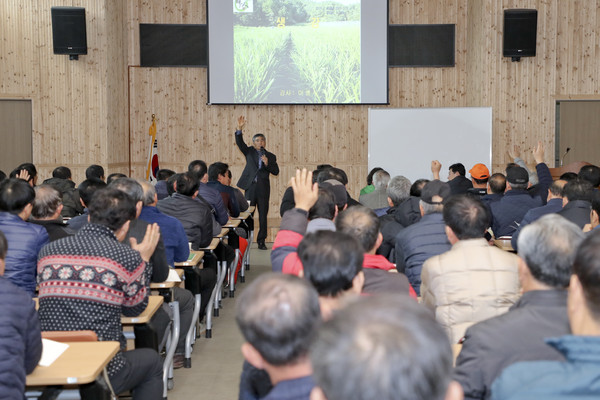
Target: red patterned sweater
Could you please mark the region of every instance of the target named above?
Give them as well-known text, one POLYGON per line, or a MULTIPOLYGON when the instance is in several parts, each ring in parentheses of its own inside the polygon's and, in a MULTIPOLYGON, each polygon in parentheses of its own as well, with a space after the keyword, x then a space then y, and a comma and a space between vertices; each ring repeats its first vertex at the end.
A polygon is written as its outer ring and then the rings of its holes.
MULTIPOLYGON (((123 351, 125 347, 125 340, 122 333, 121 316, 138 316, 146 307, 148 299, 148 286, 151 266, 144 262, 138 252, 119 242, 111 230, 105 226, 87 223, 76 235, 52 242, 43 248, 38 256, 39 313, 42 331, 67 330, 91 330, 97 333, 100 341, 120 341, 123 351)), ((124 360, 120 352, 114 358, 108 366, 109 377, 115 374, 124 366, 124 360)))

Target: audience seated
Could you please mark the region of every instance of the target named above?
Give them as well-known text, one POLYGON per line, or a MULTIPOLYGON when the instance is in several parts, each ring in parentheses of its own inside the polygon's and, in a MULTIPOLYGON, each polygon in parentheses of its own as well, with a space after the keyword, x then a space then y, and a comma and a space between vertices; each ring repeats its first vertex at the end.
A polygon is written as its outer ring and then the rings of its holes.
POLYGON ((49 240, 47 231, 41 226, 27 222, 31 214, 35 193, 33 187, 23 180, 13 178, 0 182, 0 231, 3 232, 8 242, 8 251, 6 256, 4 277, 12 283, 27 292, 30 296, 34 295, 36 287, 36 267, 38 254, 42 247, 47 244, 49 240))
POLYGON ((192 243, 192 249, 197 250, 208 246, 212 240, 213 234, 213 220, 212 211, 208 203, 194 200, 198 195, 199 182, 196 173, 188 172, 179 176, 176 183, 176 191, 173 195, 162 200, 157 203, 158 210, 165 214, 173 217, 179 220, 182 224, 188 238, 188 241, 192 243))
POLYGON ((237 202, 233 188, 232 188, 224 183, 231 180, 226 176, 229 169, 229 165, 221 162, 217 162, 210 165, 208 169, 208 180, 207 185, 212 188, 217 190, 220 194, 225 205, 228 211, 229 216, 234 217, 239 217, 240 209, 237 202))
POLYGON ((380 295, 360 298, 335 313, 331 320, 325 322, 309 352, 316 386, 312 393, 311 400, 461 400, 463 395, 459 384, 451 381, 452 365, 452 351, 444 333, 431 314, 422 306, 401 296, 380 295))
POLYGON ((101 166, 96 164, 92 164, 86 169, 85 173, 86 177, 86 180, 93 179, 98 179, 104 182, 105 180, 105 175, 104 168, 101 166))
POLYGON ((121 341, 121 351, 112 359, 107 368, 110 381, 116 394, 132 389, 133 399, 162 399, 163 384, 162 379, 162 360, 155 350, 139 349, 124 352, 126 344, 122 334, 121 315, 137 316, 146 308, 151 265, 149 261, 159 239, 159 229, 156 224, 149 227, 142 242, 131 240, 131 248, 119 242, 125 238, 131 221, 136 217, 135 201, 118 189, 108 188, 98 191, 89 204, 90 223, 84 226, 76 235, 55 241, 43 248, 39 256, 39 313, 42 330, 93 330, 101 341, 121 341))
POLYGON ((588 236, 578 248, 573 266, 573 272, 568 289, 567 310, 572 334, 546 339, 546 342, 557 350, 565 357, 565 361, 534 361, 517 363, 506 368, 492 386, 492 399, 510 400, 515 399, 593 399, 600 397, 600 298, 599 294, 600 280, 600 234, 594 232, 588 236))
POLYGON ((594 188, 598 188, 600 185, 600 167, 593 165, 587 165, 580 168, 578 175, 578 177, 590 183, 594 188))
POLYGON ((67 223, 71 230, 76 231, 88 223, 88 218, 89 214, 87 209, 87 205, 91 202, 93 196, 96 191, 105 187, 106 187, 106 183, 99 179, 95 178, 90 178, 82 182, 78 187, 79 194, 80 198, 80 202, 83 208, 83 214, 73 218, 71 218, 67 223))
POLYGON ((7 399, 24 399, 26 375, 32 372, 37 365, 42 353, 42 344, 39 319, 31 295, 13 284, 7 279, 3 278, 8 245, 5 236, 0 231, 0 304, 2 304, 2 312, 0 312, 0 389, 1 397, 7 399))
POLYGON ((523 167, 515 166, 507 169, 507 190, 500 201, 491 203, 490 207, 492 214, 492 230, 496 238, 503 236, 510 236, 515 232, 520 222, 528 211, 533 208, 539 207, 545 204, 547 196, 547 190, 552 182, 552 178, 549 170, 547 166, 543 161, 543 148, 540 141, 533 152, 534 158, 536 161, 536 168, 539 181, 538 187, 533 196, 527 191, 529 180, 529 175, 523 167))
MULTIPOLYGON (((201 160, 193 160, 188 167, 188 171, 196 174, 198 182, 198 195, 195 197, 196 201, 204 203, 210 206, 214 215, 216 222, 220 225, 225 225, 229 218, 226 207, 220 194, 219 191, 207 185, 208 177, 208 169, 206 163, 201 160)), ((219 225, 218 229, 213 229, 213 233, 217 235, 221 228, 219 225)))
MULTIPOLYGON (((138 218, 151 224, 155 222, 159 225, 165 248, 166 261, 169 266, 174 266, 174 262, 182 262, 187 260, 189 256, 189 248, 187 235, 180 221, 159 211, 157 207, 157 197, 154 186, 146 181, 140 181, 143 191, 143 206, 138 218)), ((186 288, 191 292, 177 287, 173 289, 175 300, 185 302, 192 301, 190 307, 194 306, 190 293, 197 293, 201 295, 200 319, 204 316, 206 308, 216 281, 216 271, 210 268, 201 269, 186 269, 186 288)), ((182 334, 176 352, 178 364, 183 355, 185 340, 185 333, 190 325, 192 314, 190 310, 189 321, 182 320, 182 334)), ((184 307, 180 304, 180 310, 184 307)))
POLYGON ((373 184, 373 175, 377 172, 383 170, 383 168, 377 167, 376 167, 372 169, 371 170, 367 176, 366 180, 367 182, 367 186, 363 187, 360 192, 360 195, 367 194, 372 192, 375 190, 375 186, 373 184))
POLYGON ((503 198, 506 187, 506 176, 501 173, 496 173, 491 175, 488 182, 488 194, 481 198, 482 202, 490 209, 492 203, 499 201, 503 198))
POLYGON ((44 227, 48 233, 49 241, 53 241, 76 233, 70 229, 64 222, 61 215, 63 209, 63 205, 61 199, 61 194, 52 186, 48 184, 43 184, 35 187, 35 197, 33 204, 30 222, 44 227))
POLYGON ((491 395, 491 385, 504 368, 515 362, 537 360, 564 360, 563 356, 555 349, 545 344, 544 338, 569 334, 569 324, 567 316, 567 291, 573 262, 577 248, 583 239, 583 234, 577 226, 556 215, 546 215, 525 227, 519 237, 519 257, 518 266, 523 295, 507 313, 478 323, 467 329, 460 354, 456 362, 454 377, 462 385, 466 399, 489 399, 491 395))
POLYGON ((474 165, 472 169, 468 172, 471 174, 472 182, 472 188, 467 189, 467 193, 474 195, 480 198, 487 195, 487 187, 488 181, 490 176, 488 168, 483 164, 479 163, 474 165))
MULTIPOLYGON (((346 209, 337 216, 335 222, 336 230, 350 235, 358 239, 365 254, 363 265, 365 276, 365 282, 363 292, 373 294, 382 291, 392 291, 396 293, 408 293, 415 297, 414 291, 403 274, 389 273, 395 267, 382 256, 375 254, 382 240, 379 230, 379 221, 374 212, 366 207, 362 206, 354 206, 346 209)), ((318 196, 318 187, 312 184, 312 173, 305 170, 295 172, 296 176, 291 179, 293 189, 297 207, 285 213, 280 230, 275 240, 271 257, 272 266, 273 270, 291 274, 299 275, 303 267, 296 250, 306 231, 308 211, 317 200, 318 196)))
POLYGON ((394 261, 394 257, 389 257, 393 254, 395 257, 395 239, 397 235, 404 227, 406 216, 399 208, 402 204, 410 198, 410 190, 411 184, 409 180, 403 176, 396 176, 390 180, 387 189, 387 200, 390 207, 387 211, 385 215, 379 217, 383 241, 376 253, 394 261))
POLYGON ((585 225, 590 223, 591 198, 593 193, 595 190, 591 183, 580 178, 577 178, 566 183, 564 187, 563 206, 562 210, 558 211, 558 214, 577 225, 582 229, 585 225))
POLYGON ((442 253, 450 249, 450 244, 446 235, 442 213, 444 203, 451 194, 449 184, 435 180, 426 184, 423 188, 421 195, 419 206, 422 217, 420 221, 400 231, 396 237, 395 252, 396 269, 401 273, 405 273, 410 283, 418 295, 420 295, 421 277, 421 269, 424 262, 431 257, 442 253))
POLYGON ((157 181, 155 185, 155 189, 157 194, 158 200, 162 200, 170 195, 167 190, 167 181, 171 176, 176 175, 174 171, 167 169, 160 169, 157 174, 157 181))
POLYGON ((516 252, 518 249, 518 239, 520 232, 524 227, 545 215, 561 211, 563 207, 563 194, 566 181, 562 180, 556 180, 550 185, 546 205, 530 209, 525 215, 519 225, 519 227, 513 234, 511 241, 512 247, 516 252))
POLYGON ((321 322, 321 314, 317 292, 303 279, 289 275, 268 273, 262 275, 252 282, 242 293, 236 304, 236 321, 245 340, 242 346, 242 353, 245 359, 256 368, 266 370, 274 387, 263 399, 267 400, 288 399, 308 399, 314 385, 311 365, 308 355, 309 348, 321 322))
POLYGON ((385 209, 389 208, 387 192, 387 187, 390 180, 390 176, 388 172, 384 170, 379 170, 373 174, 373 185, 375 189, 369 193, 361 194, 359 197, 359 202, 365 206, 374 210, 385 209))
POLYGON ((61 166, 54 169, 52 173, 52 178, 46 180, 42 183, 50 185, 60 192, 63 206, 61 214, 64 217, 74 217, 80 215, 83 211, 83 207, 80 202, 80 198, 78 190, 75 188, 75 184, 72 180, 71 170, 67 167, 61 166))
MULTIPOLYGON (((468 189, 472 188, 472 182, 464 176, 467 174, 464 165, 460 163, 456 163, 449 166, 448 180, 447 182, 450 187, 452 195, 457 194, 463 194, 467 193, 468 189)), ((440 180, 440 171, 442 166, 440 162, 434 159, 431 164, 431 168, 433 175, 434 179, 440 180)))
POLYGON ((424 262, 421 274, 421 294, 423 303, 434 310, 438 321, 445 329, 452 343, 458 343, 469 326, 484 319, 504 313, 518 299, 520 292, 517 264, 518 258, 513 254, 489 245, 488 241, 483 237, 490 224, 489 212, 480 200, 467 195, 456 195, 449 198, 443 209, 443 219, 446 225, 445 230, 452 247, 449 251, 430 258, 424 262))
POLYGON ((380 229, 380 225, 379 220, 373 211, 363 206, 355 206, 347 209, 340 213, 336 219, 336 225, 337 231, 349 234, 357 239, 361 245, 364 252, 363 268, 365 279, 363 290, 364 293, 374 294, 386 292, 399 293, 407 293, 416 298, 416 294, 404 273, 393 273, 395 266, 384 257, 376 253, 383 239, 380 229))

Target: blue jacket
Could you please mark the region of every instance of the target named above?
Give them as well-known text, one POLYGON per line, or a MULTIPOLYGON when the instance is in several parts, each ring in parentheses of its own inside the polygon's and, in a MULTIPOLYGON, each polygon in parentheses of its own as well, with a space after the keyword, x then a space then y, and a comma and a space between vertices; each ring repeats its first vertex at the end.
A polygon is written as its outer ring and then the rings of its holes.
POLYGON ((517 230, 513 235, 511 240, 511 244, 514 250, 517 251, 518 247, 517 241, 521 231, 525 226, 535 221, 545 215, 558 212, 562 210, 562 198, 552 198, 546 205, 539 207, 534 208, 528 211, 523 218, 517 230))
POLYGON ((189 254, 189 242, 185 231, 180 221, 159 211, 156 207, 144 206, 140 214, 139 219, 143 220, 149 223, 158 223, 165 248, 165 252, 168 265, 173 266, 175 262, 187 261, 189 254))
POLYGON ((432 213, 422 217, 420 221, 403 229, 396 237, 396 243, 395 247, 396 257, 395 259, 398 272, 405 273, 410 283, 418 295, 420 295, 421 277, 421 271, 423 263, 432 256, 438 255, 450 250, 451 246, 445 232, 445 226, 442 213, 432 213))
POLYGON ((201 182, 198 191, 198 196, 197 200, 201 201, 200 197, 203 199, 212 207, 216 221, 221 225, 225 225, 229 218, 225 205, 219 191, 201 182))
POLYGON ((1 306, 0 319, 0 399, 23 399, 24 397, 26 375, 34 370, 41 356, 42 348, 40 324, 34 303, 29 294, 14 285, 0 275, 0 302, 1 306))
POLYGON ((5 272, 4 277, 33 296, 36 288, 36 280, 37 260, 38 254, 42 247, 49 242, 48 234, 45 228, 41 226, 23 221, 19 216, 5 212, 0 212, 0 229, 4 234, 8 242, 8 250, 5 261, 5 272))
POLYGON ((516 363, 505 369, 498 379, 492 384, 492 399, 504 400, 537 399, 600 399, 600 337, 567 335, 562 337, 546 339, 548 344, 564 354, 566 361, 537 361, 516 363))

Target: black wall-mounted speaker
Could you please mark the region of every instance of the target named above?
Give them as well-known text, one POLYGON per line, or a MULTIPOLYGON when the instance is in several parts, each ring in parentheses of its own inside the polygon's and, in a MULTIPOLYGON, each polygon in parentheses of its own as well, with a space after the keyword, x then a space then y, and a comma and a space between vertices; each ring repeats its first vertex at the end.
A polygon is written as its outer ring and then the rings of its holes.
POLYGON ((77 55, 87 54, 87 40, 86 31, 85 8, 77 7, 52 7, 51 10, 53 41, 53 46, 54 54, 66 54, 71 56, 70 59, 77 59, 77 55))
POLYGON ((529 9, 511 9, 509 10, 504 10, 503 48, 503 56, 508 57, 512 57, 513 61, 519 61, 520 57, 532 57, 536 55, 537 10, 529 9))

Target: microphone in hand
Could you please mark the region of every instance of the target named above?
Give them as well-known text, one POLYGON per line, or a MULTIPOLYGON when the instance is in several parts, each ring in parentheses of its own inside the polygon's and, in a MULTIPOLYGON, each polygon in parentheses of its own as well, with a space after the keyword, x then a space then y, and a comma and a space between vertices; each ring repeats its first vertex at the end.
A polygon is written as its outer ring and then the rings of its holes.
POLYGON ((261 146, 259 153, 261 157, 265 155, 266 153, 264 146, 261 146))

